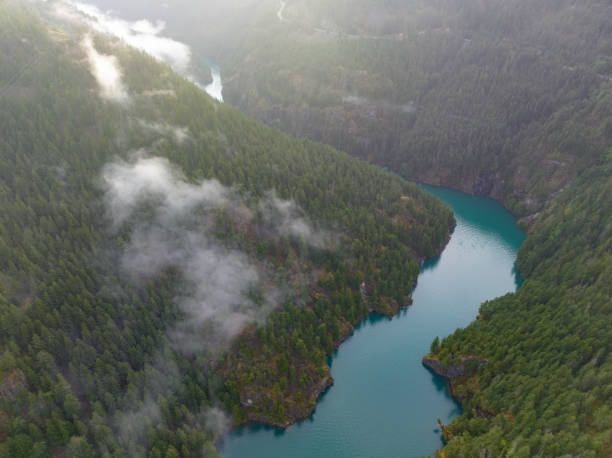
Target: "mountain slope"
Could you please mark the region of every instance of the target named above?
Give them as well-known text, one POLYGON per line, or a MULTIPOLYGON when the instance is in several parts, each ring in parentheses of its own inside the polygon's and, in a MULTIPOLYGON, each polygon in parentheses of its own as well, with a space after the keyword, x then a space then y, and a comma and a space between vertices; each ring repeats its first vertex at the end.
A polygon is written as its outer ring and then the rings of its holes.
MULTIPOLYGON (((0 378, 0 456, 215 456, 212 440, 227 426, 221 403, 233 408, 239 421, 249 419, 237 401, 243 388, 275 398, 275 412, 254 412, 275 423, 290 417, 299 395, 330 379, 325 358, 359 320, 374 310, 390 314, 405 305, 416 280, 419 261, 440 251, 453 225, 452 212, 411 184, 323 145, 286 136, 210 99, 203 91, 153 59, 114 40, 94 35, 70 18, 59 20, 49 5, 40 5, 43 19, 29 6, 5 0, 0 2, 0 378), (294 344, 271 347, 267 374, 288 380, 277 388, 264 381, 242 380, 242 374, 262 370, 262 362, 243 358, 238 369, 231 363, 247 350, 269 344, 272 331, 291 335, 294 344), (317 336, 308 341, 311 326, 317 326, 317 336)), ((304 400, 297 415, 307 415, 313 407, 304 400)))
POLYGON ((284 21, 278 21, 270 4, 270 14, 252 25, 247 36, 222 63, 226 81, 225 98, 240 109, 286 131, 326 142, 351 154, 388 167, 411 179, 449 186, 468 192, 493 197, 521 216, 537 213, 551 196, 569 182, 581 170, 597 161, 600 151, 612 142, 611 106, 612 76, 612 6, 606 1, 459 1, 378 1, 362 0, 334 3, 311 0, 288 1, 284 21))
POLYGON ((610 204, 610 149, 612 145, 612 28, 612 10, 609 2, 443 1, 380 2, 366 0, 334 3, 311 1, 289 2, 283 22, 253 27, 249 41, 224 64, 229 74, 225 98, 243 110, 287 131, 322 140, 362 158, 387 166, 408 177, 495 197, 533 227, 518 259, 525 284, 518 293, 485 303, 477 322, 432 346, 435 352, 424 359, 426 365, 450 380, 454 395, 462 402, 465 413, 443 430, 448 442, 440 456, 611 456, 610 393, 611 292, 610 251, 612 211, 610 204))
POLYGON ((551 202, 519 253, 519 268, 526 281, 519 292, 483 304, 478 319, 471 325, 444 339, 424 363, 441 373, 448 372, 448 368, 458 366, 468 357, 487 362, 480 366, 450 379, 454 394, 463 400, 464 414, 444 428, 447 442, 443 456, 593 456, 609 456, 612 451, 612 416, 610 410, 612 391, 612 355, 609 350, 612 339, 612 258, 612 158, 609 151, 597 166, 582 173, 575 183, 551 202))

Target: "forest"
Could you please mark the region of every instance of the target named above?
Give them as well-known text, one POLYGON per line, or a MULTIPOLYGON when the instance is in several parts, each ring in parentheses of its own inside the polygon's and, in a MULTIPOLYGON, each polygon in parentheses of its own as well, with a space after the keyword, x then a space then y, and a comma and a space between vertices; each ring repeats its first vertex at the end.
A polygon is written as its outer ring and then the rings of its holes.
POLYGON ((390 316, 409 303, 421 261, 441 251, 455 223, 451 211, 417 186, 324 145, 287 136, 211 99, 204 91, 154 59, 109 37, 93 35, 81 25, 56 19, 45 7, 4 0, 0 2, 0 363, 0 457, 177 456, 216 456, 214 442, 232 421, 224 412, 232 412, 237 423, 260 419, 274 424, 308 416, 330 375, 325 359, 359 321, 374 310, 390 316), (101 65, 114 84, 103 87, 97 71, 101 65), (247 396, 254 400, 248 410, 240 403, 247 396))
POLYGON ((453 394, 463 400, 464 414, 444 428, 446 443, 443 456, 574 456, 603 457, 612 454, 612 354, 609 349, 612 338, 612 197, 612 150, 607 151, 596 166, 581 173, 574 184, 553 200, 519 252, 518 264, 525 281, 519 292, 484 303, 475 323, 433 344, 429 357, 442 362, 447 367, 457 366, 469 356, 485 362, 462 376, 451 379, 453 394))
POLYGON ((442 363, 441 374, 460 367, 465 373, 449 380, 453 395, 462 403, 463 414, 443 428, 446 443, 438 456, 451 457, 612 456, 612 354, 612 270, 612 210, 610 197, 612 170, 612 4, 604 1, 394 1, 356 0, 330 3, 313 0, 289 2, 283 22, 261 21, 225 65, 228 69, 227 99, 244 111, 286 131, 324 141, 363 159, 389 167, 408 178, 496 198, 521 219, 520 223, 530 234, 519 254, 518 268, 525 281, 519 292, 484 303, 476 322, 450 336, 436 338, 424 362, 430 367, 442 363))
POLYGON ((478 0, 394 1, 350 0, 332 3, 316 0, 288 1, 284 21, 279 21, 270 11, 244 33, 221 63, 226 75, 226 99, 244 112, 293 134, 323 141, 353 155, 390 168, 410 179, 495 198, 520 217, 540 211, 549 198, 585 168, 597 163, 600 154, 612 141, 612 5, 607 0, 510 0, 478 0))
MULTIPOLYGON (((223 43, 216 58, 222 69, 227 104, 217 103, 195 84, 144 53, 51 13, 45 4, 0 0, 0 457, 217 456, 216 443, 231 424, 261 423, 283 427, 310 415, 320 394, 334 382, 326 359, 370 312, 390 316, 409 305, 421 262, 441 252, 455 224, 450 209, 399 176, 496 198, 517 216, 529 235, 517 258, 524 286, 517 292, 482 304, 477 320, 450 336, 437 336, 423 362, 462 370, 448 382, 464 413, 442 428, 445 441, 440 457, 612 456, 612 266, 612 4, 606 0, 341 0, 293 0, 278 19, 276 1, 255 2, 221 32, 223 43), (112 84, 102 88, 95 65, 111 70, 112 84), (219 278, 233 279, 225 288, 219 278)), ((189 39, 212 38, 217 29, 199 33, 196 13, 182 32, 175 21, 168 29, 189 39)))

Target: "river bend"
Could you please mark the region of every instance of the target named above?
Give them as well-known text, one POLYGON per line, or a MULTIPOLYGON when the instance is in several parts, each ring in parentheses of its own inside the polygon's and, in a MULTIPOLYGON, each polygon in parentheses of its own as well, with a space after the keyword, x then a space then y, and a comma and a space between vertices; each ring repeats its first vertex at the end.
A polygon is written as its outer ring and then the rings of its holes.
POLYGON ((461 407, 450 397, 445 381, 434 375, 422 366, 421 361, 435 336, 445 337, 459 327, 465 327, 475 318, 482 302, 516 290, 521 284, 515 269, 516 254, 526 235, 515 227, 515 219, 492 199, 471 196, 445 188, 424 187, 454 209, 457 225, 448 245, 440 256, 423 264, 413 296, 414 305, 392 319, 371 317, 363 322, 329 361, 335 384, 321 399, 312 417, 284 431, 261 426, 242 428, 227 436, 221 445, 221 453, 224 458, 348 457, 418 457, 431 454, 444 445, 436 424, 437 417, 446 423, 461 413, 461 407))

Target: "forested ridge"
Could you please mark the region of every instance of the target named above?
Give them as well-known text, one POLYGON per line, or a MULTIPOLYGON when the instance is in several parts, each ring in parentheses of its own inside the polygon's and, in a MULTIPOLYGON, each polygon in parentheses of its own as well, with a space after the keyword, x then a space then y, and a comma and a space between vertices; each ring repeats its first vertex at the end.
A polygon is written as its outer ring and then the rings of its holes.
POLYGON ((438 454, 447 457, 612 456, 612 371, 610 349, 612 338, 611 204, 612 90, 612 5, 605 1, 394 1, 356 0, 333 3, 311 0, 288 2, 282 22, 270 14, 251 29, 249 36, 224 64, 227 74, 226 98, 241 109, 284 130, 327 142, 358 157, 386 166, 410 178, 496 198, 519 217, 530 235, 519 253, 518 266, 525 281, 519 292, 484 303, 477 321, 447 338, 436 338, 424 364, 449 379, 453 394, 462 404, 465 413, 443 428, 447 444, 438 454))
POLYGON ((471 193, 492 196, 520 216, 534 214, 584 167, 595 164, 601 150, 612 141, 611 107, 612 69, 612 6, 608 1, 506 0, 371 1, 357 0, 332 3, 314 0, 287 1, 283 22, 276 18, 271 1, 268 16, 261 16, 223 61, 226 99, 238 108, 288 132, 323 141, 359 157, 386 166, 411 179, 449 186, 471 193))
POLYGON ((465 413, 443 429, 447 444, 441 456, 521 456, 609 456, 612 452, 612 354, 609 349, 612 339, 612 201, 612 150, 608 150, 598 165, 581 173, 576 182, 552 201, 519 252, 518 266, 526 281, 518 292, 484 303, 477 320, 465 329, 458 330, 451 336, 434 342, 428 359, 441 362, 446 368, 468 365, 467 370, 450 380, 454 395, 462 400, 465 413))
MULTIPOLYGON (((43 4, 40 13, 18 1, 4 0, 0 2, 0 359, 0 457, 93 456, 216 456, 213 442, 227 425, 222 409, 231 412, 237 422, 257 420, 280 425, 309 415, 320 392, 332 381, 325 359, 371 310, 390 315, 409 303, 421 260, 440 252, 455 222, 449 209, 414 185, 316 142, 293 139, 211 99, 200 89, 155 60, 112 39, 99 36, 83 41, 89 31, 71 22, 60 23, 43 4), (183 246, 171 247, 180 253, 200 252, 199 241, 214 255, 238 265, 235 276, 244 271, 259 280, 243 296, 256 317, 241 330, 232 346, 204 344, 209 324, 188 328, 192 302, 184 301, 189 294, 206 296, 188 268, 170 256, 171 262, 155 264, 156 245, 136 238, 169 236, 180 235, 183 246), (128 174, 142 169, 175 180, 162 193, 152 193, 133 204, 127 218, 112 216, 109 175, 128 174), (122 80, 109 89, 118 91, 119 101, 105 99, 87 64, 93 53, 99 65, 119 65, 122 80), (205 190, 220 190, 225 207, 196 202, 187 216, 175 209, 168 195, 178 194, 188 203, 205 190), (128 268, 140 258, 151 261, 147 275, 132 275, 128 268), (182 216, 179 222, 163 217, 171 210, 182 216), (196 341, 180 341, 179 330, 196 341)), ((121 187, 114 200, 129 199, 129 188, 121 187)), ((230 317, 243 312, 240 304, 231 304, 230 317)), ((145 180, 145 186, 155 187, 158 182, 145 180)))
MULTIPOLYGON (((421 259, 437 254, 454 223, 448 209, 400 179, 311 140, 290 138, 217 102, 161 64, 110 39, 94 35, 92 44, 99 53, 117 56, 128 101, 119 103, 101 99, 81 42, 87 31, 7 0, 0 2, 0 456, 216 456, 214 442, 226 426, 228 411, 237 424, 255 421, 284 426, 310 414, 319 394, 332 382, 325 359, 371 310, 390 315, 408 303, 421 259), (155 225, 164 201, 156 195, 141 203, 119 227, 110 215, 104 172, 132 170, 153 158, 166 160, 183 194, 197 193, 205 185, 225 189, 233 206, 207 208, 204 203, 166 232, 184 236, 183 254, 203 240, 221 254, 258 273, 259 281, 243 298, 255 311, 254 320, 229 345, 177 345, 176 334, 191 318, 183 297, 199 291, 181 264, 166 265, 143 279, 126 271, 135 236, 155 225)), ((256 26, 241 30, 222 64, 227 98, 236 106, 283 130, 324 141, 411 178, 495 197, 530 224, 530 234, 519 254, 518 266, 525 282, 518 292, 484 303, 477 321, 451 336, 436 338, 425 364, 447 377, 464 413, 442 429, 447 443, 439 456, 611 456, 612 228, 612 128, 611 5, 604 0, 402 1, 353 0, 340 2, 288 1, 282 22, 276 16, 278 1, 261 2, 256 26)))

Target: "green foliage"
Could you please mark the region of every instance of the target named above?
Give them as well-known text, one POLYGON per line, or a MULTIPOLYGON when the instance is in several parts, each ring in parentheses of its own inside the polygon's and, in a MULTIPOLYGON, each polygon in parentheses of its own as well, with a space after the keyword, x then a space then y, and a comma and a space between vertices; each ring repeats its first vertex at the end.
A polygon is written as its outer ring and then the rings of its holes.
POLYGON ((464 414, 447 426, 446 456, 474 456, 485 452, 490 456, 559 456, 563 455, 608 456, 612 444, 610 406, 612 399, 612 361, 610 351, 612 339, 612 235, 611 231, 612 199, 612 167, 609 163, 583 172, 574 184, 551 202, 519 253, 519 267, 526 280, 519 292, 486 303, 482 306, 478 322, 444 340, 441 356, 453 354, 476 355, 488 361, 472 379, 453 382, 470 396, 464 403, 464 414), (483 418, 484 411, 492 418, 483 418))
POLYGON ((439 337, 435 337, 435 338, 432 342, 430 348, 430 353, 434 355, 438 353, 440 345, 440 342, 439 337))
POLYGON ((315 247, 296 237, 270 235, 256 213, 252 223, 241 226, 219 211, 214 222, 219 243, 240 251, 269 270, 277 288, 295 292, 262 328, 248 328, 229 354, 241 356, 263 346, 282 374, 274 383, 280 396, 270 407, 275 418, 282 419, 289 409, 280 399, 298 386, 305 394, 310 383, 323 377, 324 358, 345 334, 347 327, 371 311, 363 301, 360 286, 364 281, 373 303, 381 298, 398 308, 409 294, 416 280, 420 260, 440 250, 454 222, 450 210, 415 186, 324 145, 292 138, 247 118, 228 106, 218 104, 199 89, 154 60, 116 42, 96 37, 95 46, 101 52, 117 55, 130 96, 129 104, 117 104, 101 100, 80 46, 81 30, 46 24, 30 9, 8 0, 0 0, 0 255, 0 456, 214 456, 214 435, 204 415, 218 395, 241 417, 245 415, 234 402, 234 378, 260 369, 260 360, 252 358, 235 371, 206 350, 190 358, 170 346, 166 333, 183 315, 174 300, 185 283, 173 268, 162 271, 149 281, 134 281, 121 266, 121 255, 130 238, 130 225, 118 233, 111 231, 99 178, 103 165, 118 158, 127 159, 130 151, 147 149, 179 166, 193 182, 214 177, 241 193, 250 206, 272 188, 284 199, 294 199, 314 226, 334 234, 336 240, 325 249, 315 247), (189 138, 181 142, 172 132, 152 132, 143 121, 188 129, 189 138))
POLYGON ((430 347, 445 364, 458 363, 461 356, 475 356, 488 360, 471 379, 454 381, 456 395, 466 396, 464 414, 444 430, 449 441, 444 456, 608 456, 612 453, 609 405, 612 392, 610 359, 611 325, 610 191, 612 130, 612 33, 612 3, 602 0, 493 0, 489 1, 361 0, 344 1, 296 0, 289 3, 282 23, 270 14, 251 27, 223 65, 228 81, 225 98, 246 112, 288 132, 304 134, 394 170, 410 178, 496 197, 516 214, 540 216, 534 227, 530 217, 520 222, 531 234, 520 253, 519 266, 526 280, 520 292, 484 304, 477 323, 430 347))
POLYGON ((359 157, 384 165, 411 179, 458 188, 470 193, 493 195, 518 215, 538 212, 550 195, 561 188, 586 166, 595 164, 612 140, 612 69, 610 24, 612 20, 612 4, 606 0, 489 0, 454 0, 348 1, 294 0, 287 7, 288 20, 281 23, 271 13, 248 29, 242 42, 235 44, 223 66, 227 75, 226 98, 242 110, 288 132, 304 134, 359 157))

